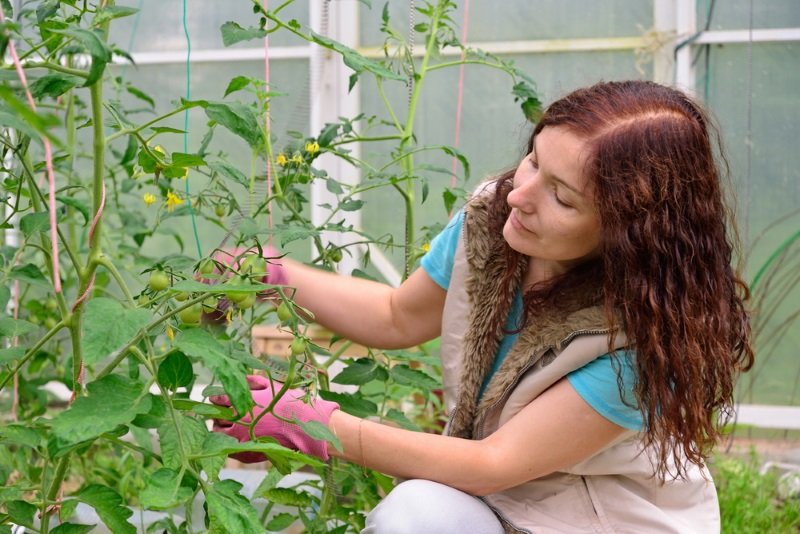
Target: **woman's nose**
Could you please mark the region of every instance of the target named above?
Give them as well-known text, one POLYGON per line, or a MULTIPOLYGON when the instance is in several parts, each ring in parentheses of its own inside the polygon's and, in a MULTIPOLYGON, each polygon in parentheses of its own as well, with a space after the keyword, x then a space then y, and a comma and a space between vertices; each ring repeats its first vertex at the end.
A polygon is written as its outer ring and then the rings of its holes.
POLYGON ((525 212, 532 212, 537 194, 536 178, 529 176, 524 179, 516 181, 514 189, 508 194, 508 202, 511 207, 519 209, 525 212))

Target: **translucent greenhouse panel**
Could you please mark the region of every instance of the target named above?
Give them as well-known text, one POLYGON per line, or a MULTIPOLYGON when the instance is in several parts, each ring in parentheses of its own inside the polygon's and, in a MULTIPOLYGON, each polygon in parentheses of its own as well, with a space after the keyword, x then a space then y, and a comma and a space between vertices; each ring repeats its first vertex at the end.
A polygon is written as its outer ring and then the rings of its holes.
MULTIPOLYGON (((720 122, 727 148, 739 206, 738 220, 745 240, 745 256, 748 281, 752 281, 760 268, 781 243, 800 229, 800 153, 797 149, 797 141, 800 137, 800 108, 797 104, 797 89, 800 85, 800 43, 780 44, 752 44, 752 63, 748 45, 729 45, 713 47, 708 68, 698 70, 698 94, 708 93, 708 102, 720 122), (748 129, 751 145, 748 151, 748 129), (752 64, 752 81, 749 76, 752 64)), ((797 358, 797 349, 800 344, 800 323, 790 321, 800 302, 800 271, 797 260, 800 255, 796 242, 793 257, 785 260, 783 281, 762 279, 754 289, 754 298, 770 294, 772 299, 783 298, 783 303, 759 326, 762 330, 758 347, 756 371, 748 374, 742 382, 741 401, 780 404, 800 404, 800 365, 797 358), (789 323, 793 325, 780 337, 781 328, 789 323)))
MULTIPOLYGON (((117 5, 140 8, 139 16, 130 16, 114 22, 116 28, 114 33, 118 40, 115 44, 125 50, 131 50, 135 52, 169 52, 186 50, 186 40, 183 27, 183 2, 176 0, 120 0, 117 5)), ((248 0, 187 0, 187 25, 193 50, 224 49, 220 28, 226 21, 233 21, 246 28, 258 26, 259 18, 252 10, 253 3, 248 0)), ((288 6, 281 14, 288 20, 295 18, 303 25, 308 25, 308 2, 297 1, 288 6)), ((298 39, 285 32, 276 32, 270 39, 270 46, 294 46, 302 44, 298 39)), ((236 44, 232 47, 257 48, 263 45, 263 41, 257 39, 236 44)))
POLYGON ((712 3, 713 7, 710 30, 736 30, 749 29, 751 25, 751 7, 752 9, 752 25, 753 29, 788 28, 800 26, 800 3, 796 0, 729 0, 723 1, 697 0, 697 19, 699 27, 704 27, 712 3))
MULTIPOLYGON (((309 122, 308 91, 308 60, 281 60, 271 64, 271 76, 274 90, 287 92, 286 96, 274 97, 271 113, 273 135, 278 137, 275 146, 276 151, 287 141, 286 130, 307 132, 309 122)), ((155 100, 157 113, 164 113, 185 94, 185 64, 118 67, 120 73, 155 100)), ((236 76, 248 76, 263 80, 263 62, 200 63, 192 65, 192 99, 223 100, 223 95, 230 80, 236 76)), ((251 175, 251 151, 245 141, 218 126, 211 147, 226 154, 228 160, 247 176, 251 175)), ((188 151, 196 152, 207 129, 208 118, 201 108, 190 109, 188 151)), ((205 254, 215 247, 225 235, 220 228, 205 221, 197 220, 205 254)), ((175 229, 187 245, 186 254, 196 255, 189 216, 175 219, 175 229)), ((183 150, 183 136, 179 134, 168 134, 158 137, 158 143, 170 152, 183 150)), ((173 248, 175 241, 171 238, 159 236, 148 240, 143 251, 147 253, 165 246, 173 248)), ((182 112, 159 125, 183 129, 185 116, 182 112)), ((245 90, 230 94, 224 101, 252 101, 252 97, 245 90)), ((192 175, 191 190, 195 192, 202 188, 204 177, 192 175)), ((255 165, 257 175, 264 176, 264 165, 262 157, 255 165)), ((299 258, 308 256, 307 246, 298 246, 299 258)), ((247 191, 241 187, 240 204, 247 200, 247 191)), ((173 186, 183 188, 183 182, 173 179, 173 186)), ((258 193, 266 195, 266 187, 258 185, 258 193)), ((147 120, 147 114, 134 119, 143 122, 147 120)))
MULTIPOLYGON (((511 94, 512 79, 499 71, 475 65, 466 67, 460 150, 468 158, 471 169, 471 180, 465 184, 462 166, 457 166, 458 186, 470 190, 486 178, 506 169, 515 167, 523 155, 523 149, 531 128, 511 94)), ((634 54, 629 52, 596 52, 592 53, 564 53, 542 54, 514 57, 516 63, 535 80, 543 101, 547 103, 573 89, 603 80, 639 78, 648 79, 651 75, 649 65, 638 71, 634 54)), ((427 78, 415 125, 419 144, 452 144, 454 137, 458 68, 435 71, 427 78)), ((429 194, 426 203, 419 207, 422 187, 418 187, 416 226, 446 224, 447 215, 442 198, 443 189, 450 185, 451 157, 437 151, 416 156, 416 163, 433 166, 439 169, 422 169, 420 177, 428 182, 429 194)), ((402 241, 403 208, 399 193, 387 187, 364 195, 363 228, 374 235, 382 235, 393 232, 396 244, 402 241)), ((362 86, 362 108, 365 113, 386 116, 381 100, 372 83, 362 86)), ((403 83, 387 84, 388 99, 397 105, 396 113, 403 118, 406 110, 407 88, 403 83)), ((363 148, 362 155, 371 161, 388 161, 387 152, 396 145, 367 144, 363 148)), ((402 253, 398 250, 392 255, 395 265, 401 265, 402 253)))
MULTIPOLYGON (((608 37, 637 36, 653 26, 653 3, 639 0, 609 0, 602 2, 591 0, 575 0, 568 2, 556 2, 548 0, 473 0, 470 4, 469 40, 473 42, 608 37)), ((365 46, 380 46, 385 38, 379 31, 384 2, 374 2, 372 9, 364 8, 360 19, 361 43, 365 46)), ((405 36, 409 25, 409 0, 389 0, 389 12, 392 26, 405 36)), ((459 8, 452 17, 458 27, 457 31, 460 36, 464 2, 459 1, 459 8)), ((419 0, 416 4, 419 8, 425 4, 419 0)), ((417 13, 415 17, 418 23, 422 16, 417 13)), ((417 40, 422 41, 423 35, 418 33, 417 40)))

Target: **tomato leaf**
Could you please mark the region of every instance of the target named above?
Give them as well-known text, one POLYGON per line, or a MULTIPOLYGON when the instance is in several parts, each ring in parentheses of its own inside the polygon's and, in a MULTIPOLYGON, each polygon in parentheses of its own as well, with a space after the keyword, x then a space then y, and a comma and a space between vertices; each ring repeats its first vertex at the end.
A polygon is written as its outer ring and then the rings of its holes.
POLYGON ((120 349, 134 337, 151 320, 151 312, 147 310, 123 308, 118 301, 108 298, 99 297, 91 300, 86 307, 83 332, 84 352, 84 359, 87 364, 94 364, 113 354, 120 349))
POLYGON ((30 89, 33 97, 38 100, 46 96, 53 98, 60 96, 69 90, 83 83, 83 79, 75 76, 61 73, 52 73, 41 77, 31 84, 30 89))
POLYGON ((90 532, 94 529, 96 525, 87 525, 71 523, 63 523, 50 530, 50 534, 85 534, 90 532))
POLYGON ((21 500, 16 500, 5 503, 5 504, 8 515, 14 523, 30 528, 34 528, 33 517, 38 510, 34 505, 21 500))
POLYGON ((89 208, 82 202, 72 197, 57 195, 56 200, 77 210, 83 217, 84 221, 84 225, 88 223, 90 219, 90 215, 89 208))
POLYGON ((154 99, 145 93, 141 90, 135 87, 131 86, 126 87, 127 92, 146 103, 150 105, 151 108, 155 108, 155 103, 154 99))
POLYGON ((249 84, 250 84, 251 78, 246 76, 235 76, 229 83, 225 91, 224 96, 225 97, 232 93, 240 90, 244 88, 249 84))
POLYGON ((253 147, 259 147, 263 142, 263 137, 256 113, 252 107, 239 103, 209 102, 205 108, 206 115, 212 120, 218 123, 236 135, 242 138, 246 141, 253 147))
POLYGON ((30 263, 21 266, 17 266, 12 268, 8 278, 19 280, 23 282, 41 287, 50 288, 50 283, 45 277, 36 265, 30 263))
POLYGON ((23 216, 20 220, 20 229, 25 236, 27 238, 38 232, 47 231, 49 228, 49 214, 44 212, 37 213, 30 213, 23 216))
POLYGON ((307 493, 288 488, 274 488, 264 492, 264 498, 270 502, 278 504, 296 507, 307 507, 311 505, 312 501, 311 496, 307 493))
POLYGON ((71 445, 95 438, 122 425, 130 423, 138 414, 148 412, 150 408, 150 397, 140 382, 114 374, 111 374, 88 384, 88 396, 77 398, 68 410, 59 413, 51 420, 53 435, 65 444, 71 445))
POLYGON ((157 429, 160 440, 161 453, 163 466, 176 470, 180 469, 186 460, 183 453, 187 455, 199 454, 205 439, 209 432, 205 425, 200 420, 181 414, 177 414, 174 424, 172 419, 168 419, 157 429))
POLYGON ((334 383, 346 385, 361 385, 374 380, 384 381, 388 378, 388 374, 384 368, 375 361, 368 358, 362 358, 350 364, 332 379, 334 383))
POLYGON ((204 363, 220 380, 234 407, 238 414, 243 415, 249 411, 254 405, 247 381, 245 367, 239 362, 228 355, 224 347, 210 333, 201 329, 190 329, 183 332, 176 342, 176 346, 188 356, 204 363))
POLYGON ((354 394, 346 394, 327 391, 320 391, 319 394, 323 399, 335 402, 339 404, 342 410, 352 415, 363 418, 375 415, 378 411, 378 406, 374 403, 362 397, 358 393, 354 394))
POLYGON ((182 352, 172 352, 165 360, 160 363, 157 374, 157 378, 158 382, 161 386, 174 391, 178 388, 186 386, 193 380, 194 376, 192 365, 189 359, 182 352))
POLYGON ((223 24, 220 29, 224 46, 227 47, 240 42, 259 38, 263 38, 267 35, 266 31, 260 28, 244 28, 235 22, 229 21, 223 24))
POLYGON ((72 496, 76 499, 94 508, 98 515, 105 525, 109 528, 111 532, 125 534, 136 534, 136 528, 126 520, 133 515, 133 511, 126 507, 121 496, 109 487, 97 484, 91 484, 72 496))
POLYGON ((171 153, 172 161, 172 165, 180 167, 195 167, 199 166, 206 165, 206 163, 203 158, 195 154, 191 154, 176 152, 171 153))
POLYGON ((108 6, 98 10, 91 24, 96 27, 101 25, 114 19, 130 16, 135 14, 140 11, 136 8, 125 6, 108 6))
POLYGON ((181 485, 181 478, 177 472, 167 468, 161 468, 149 475, 146 480, 144 489, 140 493, 141 506, 147 509, 162 510, 171 508, 179 505, 187 501, 193 494, 192 488, 181 485))
POLYGON ((295 420, 295 423, 300 426, 305 433, 310 437, 316 440, 323 440, 332 444, 340 452, 343 450, 341 442, 330 430, 327 426, 317 421, 313 421, 303 422, 299 420, 295 420))
POLYGON ((210 489, 205 495, 210 519, 210 532, 238 532, 257 533, 266 531, 260 522, 256 511, 248 499, 240 494, 243 485, 233 480, 222 480, 213 484, 210 489))
POLYGON ((10 317, 0 317, 0 337, 6 337, 11 338, 23 335, 37 329, 37 326, 25 320, 14 319, 10 317))
POLYGON ((92 85, 100 79, 106 66, 112 59, 112 51, 98 34, 90 30, 78 28, 53 29, 52 32, 69 36, 81 43, 92 58, 92 64, 90 68, 88 77, 83 84, 84 88, 92 85))
POLYGON ((297 519, 294 515, 287 513, 279 513, 272 517, 266 526, 267 530, 273 532, 281 532, 285 530, 294 523, 297 519))
POLYGON ((209 168, 218 173, 246 187, 249 187, 249 180, 242 172, 228 162, 221 161, 217 161, 208 164, 209 168))
POLYGON ((430 390, 442 387, 441 383, 427 374, 419 370, 411 368, 403 364, 394 366, 390 370, 390 374, 392 379, 399 384, 417 387, 426 390, 430 390))
POLYGON ((334 50, 342 55, 343 60, 345 64, 357 73, 367 71, 381 78, 395 80, 405 80, 405 76, 391 70, 382 63, 363 56, 353 49, 320 34, 311 31, 308 36, 312 41, 326 48, 334 50))

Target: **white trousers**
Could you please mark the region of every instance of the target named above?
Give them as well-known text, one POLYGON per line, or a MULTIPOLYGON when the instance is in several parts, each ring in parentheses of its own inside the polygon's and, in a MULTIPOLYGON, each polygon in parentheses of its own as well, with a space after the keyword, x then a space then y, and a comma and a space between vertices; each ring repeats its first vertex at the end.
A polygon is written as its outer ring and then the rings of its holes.
POLYGON ((403 482, 393 489, 369 514, 362 534, 424 534, 428 533, 445 534, 503 534, 504 530, 501 524, 490 508, 480 499, 443 484, 426 480, 416 479, 403 482))

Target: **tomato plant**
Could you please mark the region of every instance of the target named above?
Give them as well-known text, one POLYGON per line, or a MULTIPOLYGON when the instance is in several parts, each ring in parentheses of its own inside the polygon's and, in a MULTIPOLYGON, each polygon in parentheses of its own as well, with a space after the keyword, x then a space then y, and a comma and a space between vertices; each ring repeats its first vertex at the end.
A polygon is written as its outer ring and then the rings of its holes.
MULTIPOLYGON (((257 371, 304 386, 352 413, 419 430, 438 430, 437 363, 424 347, 415 351, 371 351, 367 357, 347 358, 346 351, 318 345, 308 334, 306 315, 292 303, 293 289, 262 283, 269 264, 258 254, 272 237, 281 248, 301 238, 312 242, 320 265, 333 270, 349 247, 382 240, 338 222, 337 215, 362 208, 361 193, 379 187, 398 194, 405 207, 405 263, 408 270, 420 254, 414 219, 416 169, 413 154, 430 149, 457 157, 468 173, 467 158, 447 145, 418 146, 413 128, 417 105, 428 72, 468 62, 502 70, 512 78, 515 96, 530 116, 538 104, 529 79, 509 62, 472 49, 458 62, 441 57, 444 46, 460 46, 450 22, 455 3, 442 0, 420 7, 417 31, 426 39, 421 63, 404 54, 376 61, 309 29, 254 1, 252 27, 228 21, 221 29, 224 43, 232 44, 280 31, 338 54, 353 71, 352 83, 371 76, 379 85, 414 81, 404 121, 387 98, 386 117, 347 117, 307 136, 269 131, 266 111, 278 103, 263 81, 241 76, 232 79, 221 101, 181 99, 172 109, 157 109, 145 90, 108 72, 112 56, 127 57, 114 40, 116 19, 135 15, 135 9, 114 4, 40 0, 15 13, 8 2, 1 1, 0 52, 5 51, 0 92, 0 171, 8 232, 0 248, 0 304, 7 312, 0 320, 0 414, 0 525, 18 524, 46 533, 56 529, 85 532, 74 514, 79 503, 92 507, 112 532, 136 532, 130 507, 169 512, 203 501, 204 526, 212 531, 259 532, 300 520, 308 531, 359 531, 366 513, 393 485, 388 477, 341 462, 327 463, 264 441, 243 443, 208 430, 207 419, 232 416, 230 410, 200 402, 190 394, 202 383, 200 398, 225 392, 238 414, 253 408, 245 375, 257 371), (218 476, 229 454, 250 450, 266 454, 270 467, 255 496, 293 511, 259 517, 237 483, 218 476), (198 253, 185 252, 181 241, 154 258, 142 253, 143 246, 183 215, 224 227, 231 240, 224 251, 196 236, 198 253), (276 317, 294 337, 287 362, 263 361, 250 353, 250 330, 273 312, 274 303, 257 299, 258 294, 281 300, 276 317), (166 125, 169 117, 200 109, 208 118, 201 144, 172 152, 162 140, 182 132, 166 125), (322 153, 361 167, 365 182, 348 187, 314 166, 322 153), (324 181, 337 200, 326 220, 317 225, 307 215, 310 181, 324 181), (252 153, 252 162, 243 169, 215 148, 213 133, 221 128, 232 134, 252 153), (388 140, 397 143, 379 166, 352 158, 346 145, 388 140), (307 465, 320 476, 302 487, 277 488, 280 479, 307 465), (258 164, 276 171, 266 199, 254 199, 258 164), (325 232, 355 233, 362 241, 335 247, 323 239, 325 232), (46 384, 57 384, 71 391, 66 402, 54 401, 46 384), (136 106, 125 105, 113 93, 123 90, 137 98, 136 106), (252 251, 229 261, 218 256, 237 247, 252 251), (196 191, 188 193, 185 182, 202 176, 196 191), (344 370, 329 380, 328 371, 335 362, 344 370), (388 136, 372 130, 388 125, 396 131, 388 136), (268 229, 267 215, 274 212, 281 217, 268 229), (409 406, 400 403, 413 395, 422 401, 409 406), (356 392, 341 393, 338 386, 353 386, 356 392), (255 207, 243 210, 245 195, 255 207), (249 101, 233 100, 244 91, 249 101), (137 113, 143 102, 149 115, 137 113)), ((384 14, 383 30, 392 46, 409 47, 384 14)), ((168 515, 157 526, 172 532, 196 529, 168 515)), ((449 210, 458 192, 449 192, 444 205, 449 210)))

